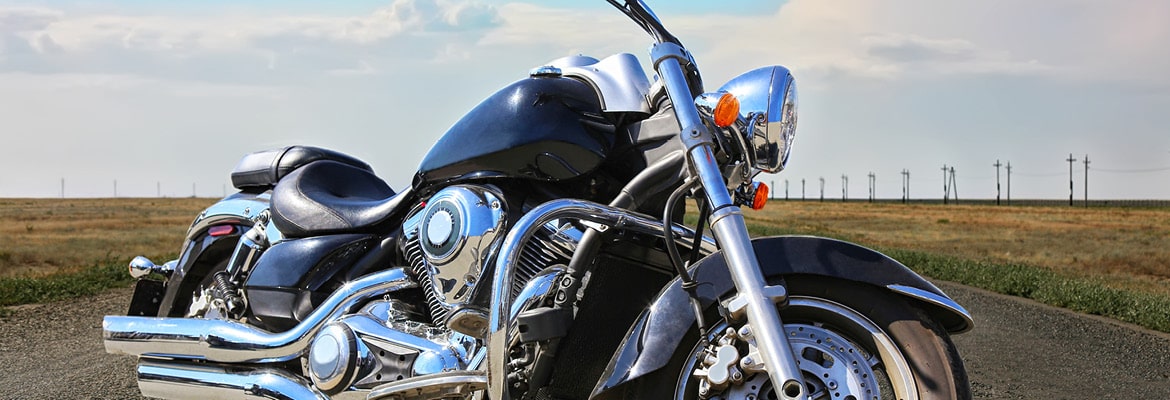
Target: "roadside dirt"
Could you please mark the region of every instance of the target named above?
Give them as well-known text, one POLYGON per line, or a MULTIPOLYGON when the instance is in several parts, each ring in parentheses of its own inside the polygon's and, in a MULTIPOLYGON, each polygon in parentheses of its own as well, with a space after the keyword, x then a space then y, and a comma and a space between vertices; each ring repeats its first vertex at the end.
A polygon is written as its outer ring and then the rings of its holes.
MULTIPOLYGON (((1109 399, 1158 398, 1170 396, 1170 336, 1095 317, 1081 315, 1032 302, 948 283, 939 283, 940 287, 972 312, 977 322, 975 330, 954 338, 966 363, 975 399, 1067 399, 1087 397, 1109 399)), ((97 296, 73 301, 16 307, 10 316, 0 320, 0 399, 113 399, 140 398, 133 375, 135 361, 128 357, 105 354, 101 339, 101 316, 122 313, 130 295, 130 289, 120 289, 97 296)))

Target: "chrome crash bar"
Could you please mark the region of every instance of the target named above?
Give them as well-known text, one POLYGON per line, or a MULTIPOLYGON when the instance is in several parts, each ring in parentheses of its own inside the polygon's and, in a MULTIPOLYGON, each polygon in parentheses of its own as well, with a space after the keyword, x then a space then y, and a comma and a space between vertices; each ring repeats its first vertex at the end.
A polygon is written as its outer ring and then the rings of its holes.
MULTIPOLYGON (((509 325, 513 299, 509 296, 515 268, 511 268, 520 258, 524 245, 540 227, 551 221, 559 219, 576 219, 586 223, 599 224, 596 229, 603 230, 614 229, 631 231, 665 237, 665 229, 661 220, 645 215, 584 200, 560 199, 543 203, 524 215, 509 232, 501 247, 501 252, 496 258, 489 326, 488 369, 488 383, 489 397, 495 399, 509 399, 505 394, 507 386, 506 378, 508 357, 508 344, 512 342, 509 325)), ((673 225, 674 238, 682 245, 689 246, 695 235, 694 231, 679 225, 673 225)), ((714 240, 704 236, 702 247, 705 254, 716 250, 714 240)))

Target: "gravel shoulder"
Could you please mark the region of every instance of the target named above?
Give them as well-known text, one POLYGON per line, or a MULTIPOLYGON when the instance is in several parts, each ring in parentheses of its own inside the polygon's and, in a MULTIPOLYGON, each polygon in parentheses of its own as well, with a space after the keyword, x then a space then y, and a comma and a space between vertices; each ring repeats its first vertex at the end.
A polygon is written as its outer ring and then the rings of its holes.
MULTIPOLYGON (((1088 397, 1109 399, 1158 398, 1170 396, 1170 336, 1101 318, 1077 314, 1023 299, 1005 296, 946 282, 937 282, 940 287, 974 314, 977 325, 974 330, 954 338, 966 363, 975 399, 1065 399, 1088 397)), ((115 290, 96 296, 72 301, 16 307, 10 316, 0 321, 0 399, 119 399, 140 398, 134 378, 134 360, 130 357, 105 354, 101 339, 101 319, 103 315, 123 313, 131 293, 129 288, 115 290)))

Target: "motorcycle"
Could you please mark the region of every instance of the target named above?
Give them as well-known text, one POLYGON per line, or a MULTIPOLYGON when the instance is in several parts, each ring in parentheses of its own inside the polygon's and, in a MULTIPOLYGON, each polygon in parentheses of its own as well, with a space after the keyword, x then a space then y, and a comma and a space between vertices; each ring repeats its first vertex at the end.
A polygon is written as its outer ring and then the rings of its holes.
POLYGON ((751 70, 706 93, 694 58, 641 0, 607 0, 654 38, 650 54, 657 79, 652 83, 633 54, 619 54, 599 60, 579 55, 554 60, 487 98, 453 126, 424 158, 409 188, 395 192, 361 160, 330 150, 300 145, 245 155, 230 176, 238 191, 206 209, 191 224, 178 259, 159 265, 139 256, 130 263, 130 273, 138 279, 127 316, 107 316, 102 323, 106 352, 138 357, 137 377, 142 395, 161 398, 394 399, 970 399, 964 366, 950 337, 974 326, 970 314, 936 287, 891 258, 856 244, 810 236, 750 238, 741 207, 762 208, 768 188, 751 180, 760 172, 781 172, 789 157, 797 120, 797 90, 790 70, 776 65, 751 70), (694 228, 684 225, 685 198, 693 198, 699 221, 694 228))

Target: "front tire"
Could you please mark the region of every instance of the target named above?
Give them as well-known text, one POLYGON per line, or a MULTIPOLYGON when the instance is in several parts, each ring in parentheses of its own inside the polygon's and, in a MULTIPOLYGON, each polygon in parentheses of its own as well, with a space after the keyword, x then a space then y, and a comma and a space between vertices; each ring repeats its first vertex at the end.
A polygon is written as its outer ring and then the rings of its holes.
MULTIPOLYGON (((786 278, 791 302, 780 312, 785 330, 805 380, 806 392, 813 399, 904 399, 970 399, 971 395, 965 370, 957 350, 946 332, 920 308, 898 295, 874 286, 819 277, 797 276, 786 278)), ((680 345, 667 366, 631 384, 630 398, 661 399, 783 399, 771 384, 766 373, 743 372, 742 377, 724 387, 703 386, 693 372, 703 367, 700 356, 711 352, 729 328, 738 329, 742 324, 731 324, 716 317, 701 342, 694 327, 680 345)), ((748 344, 741 341, 738 345, 741 357, 749 352, 748 344)))

